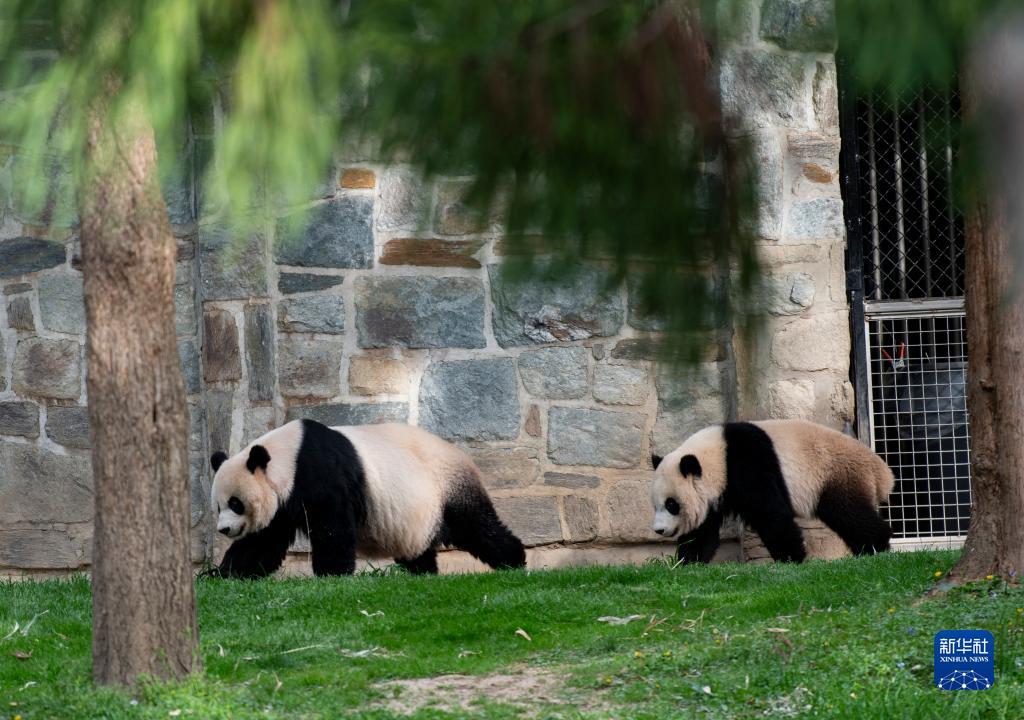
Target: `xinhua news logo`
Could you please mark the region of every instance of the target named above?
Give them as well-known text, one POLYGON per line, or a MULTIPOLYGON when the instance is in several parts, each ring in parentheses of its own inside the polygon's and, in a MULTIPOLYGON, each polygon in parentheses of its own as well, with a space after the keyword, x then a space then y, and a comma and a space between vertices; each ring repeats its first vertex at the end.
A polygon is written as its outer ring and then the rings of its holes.
POLYGON ((936 633, 934 640, 934 681, 937 688, 944 690, 988 690, 994 683, 994 638, 990 631, 983 630, 946 630, 936 633))

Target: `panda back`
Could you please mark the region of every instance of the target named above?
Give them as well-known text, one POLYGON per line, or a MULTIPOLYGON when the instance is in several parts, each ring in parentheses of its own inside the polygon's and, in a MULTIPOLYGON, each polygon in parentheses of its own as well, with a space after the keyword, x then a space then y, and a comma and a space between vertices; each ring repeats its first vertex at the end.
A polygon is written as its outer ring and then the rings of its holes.
POLYGON ((771 420, 754 423, 767 432, 772 441, 794 510, 798 516, 814 518, 819 498, 824 489, 828 488, 850 494, 865 495, 876 505, 886 497, 892 486, 892 476, 885 464, 875 453, 858 441, 830 428, 805 420, 771 420))
POLYGON ((453 485, 460 481, 476 478, 476 472, 471 460, 454 446, 427 432, 412 426, 397 424, 337 427, 333 429, 345 435, 356 449, 364 471, 367 501, 367 521, 360 540, 360 553, 366 556, 412 558, 423 552, 436 538, 441 523, 444 503, 453 485))

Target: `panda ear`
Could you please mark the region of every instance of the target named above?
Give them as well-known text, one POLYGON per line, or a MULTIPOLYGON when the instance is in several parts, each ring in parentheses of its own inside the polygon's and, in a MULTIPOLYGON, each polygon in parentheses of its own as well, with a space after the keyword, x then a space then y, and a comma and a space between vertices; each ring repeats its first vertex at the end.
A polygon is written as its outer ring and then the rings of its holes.
POLYGON ((702 468, 697 458, 691 454, 687 454, 681 458, 679 466, 680 471, 683 476, 692 476, 700 478, 702 474, 702 468))
POLYGON ((257 468, 265 470, 271 459, 271 458, 265 447, 261 445, 254 445, 251 449, 246 464, 246 468, 253 474, 257 468))
POLYGON ((651 459, 652 468, 657 469, 663 460, 663 456, 652 454, 651 459))
POLYGON ((210 461, 213 471, 216 472, 223 463, 228 457, 225 453, 221 451, 217 451, 211 455, 210 461))

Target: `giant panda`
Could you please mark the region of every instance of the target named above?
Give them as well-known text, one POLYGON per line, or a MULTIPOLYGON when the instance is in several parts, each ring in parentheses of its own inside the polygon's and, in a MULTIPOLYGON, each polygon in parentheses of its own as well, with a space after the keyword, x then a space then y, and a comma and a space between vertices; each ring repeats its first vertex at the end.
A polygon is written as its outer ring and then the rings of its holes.
POLYGON ((709 562, 719 545, 719 528, 725 516, 738 516, 759 535, 774 560, 802 562, 806 555, 802 534, 793 518, 818 518, 839 535, 853 553, 858 555, 888 550, 891 531, 876 509, 892 490, 895 478, 883 460, 861 443, 837 431, 803 420, 769 420, 754 422, 736 422, 707 427, 694 434, 664 459, 652 456, 655 474, 650 493, 655 512, 653 531, 669 538, 680 534, 677 554, 680 562, 709 562))
POLYGON ((332 428, 304 418, 273 429, 230 458, 220 451, 211 456, 214 475, 211 497, 219 532, 234 540, 221 561, 218 575, 230 577, 262 578, 279 568, 298 531, 309 537, 314 575, 353 574, 357 554, 366 558, 392 557, 412 573, 437 573, 436 547, 443 544, 463 549, 494 568, 512 568, 525 566, 524 546, 499 520, 472 459, 456 447, 422 429, 397 423, 332 428))

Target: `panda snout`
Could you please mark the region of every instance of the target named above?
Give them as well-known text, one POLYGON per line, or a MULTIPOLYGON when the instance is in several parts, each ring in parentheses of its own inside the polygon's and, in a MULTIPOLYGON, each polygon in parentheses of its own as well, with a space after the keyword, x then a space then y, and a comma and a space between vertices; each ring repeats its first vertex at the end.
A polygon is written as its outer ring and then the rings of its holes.
POLYGON ((240 537, 244 534, 246 527, 245 522, 236 528, 230 524, 227 524, 222 527, 218 527, 218 532, 229 538, 236 538, 240 537))

